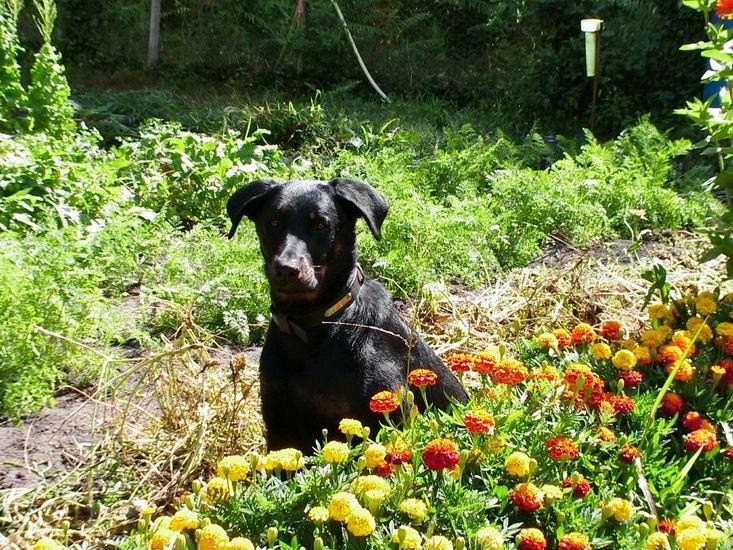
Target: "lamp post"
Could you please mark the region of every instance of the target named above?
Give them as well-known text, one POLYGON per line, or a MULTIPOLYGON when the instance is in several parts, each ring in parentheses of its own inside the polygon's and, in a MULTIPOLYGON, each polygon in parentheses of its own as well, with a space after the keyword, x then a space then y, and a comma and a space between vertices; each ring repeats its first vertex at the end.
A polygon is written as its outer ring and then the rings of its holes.
POLYGON ((586 76, 593 78, 592 106, 592 113, 590 129, 594 131, 596 116, 596 107, 598 87, 598 75, 600 68, 600 36, 604 22, 600 19, 589 18, 581 20, 581 30, 585 35, 586 76))

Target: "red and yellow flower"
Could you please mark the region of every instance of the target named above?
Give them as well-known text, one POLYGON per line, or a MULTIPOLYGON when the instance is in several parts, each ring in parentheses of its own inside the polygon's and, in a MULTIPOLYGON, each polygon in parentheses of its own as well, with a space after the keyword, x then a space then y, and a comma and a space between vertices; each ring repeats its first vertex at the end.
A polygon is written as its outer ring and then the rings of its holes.
POLYGON ((525 483, 520 483, 516 485, 511 494, 512 502, 520 510, 527 513, 530 513, 540 509, 544 500, 544 495, 540 488, 530 482, 525 483))
POLYGON ((434 372, 428 369, 414 369, 408 373, 408 383, 415 386, 422 388, 436 384, 438 380, 438 375, 434 372))
POLYGON ((561 435, 550 439, 546 443, 547 452, 549 457, 561 461, 567 461, 577 459, 580 454, 578 449, 573 440, 561 435))
POLYGON ((620 322, 613 320, 608 320, 610 321, 605 321, 601 324, 600 331, 601 336, 606 339, 612 341, 616 341, 620 340, 621 336, 621 332, 622 326, 620 322))
POLYGON ((576 346, 581 345, 585 345, 593 343, 596 339, 597 335, 591 325, 584 323, 578 323, 573 329, 571 335, 571 343, 576 346))
POLYGON ((718 447, 718 442, 716 432, 706 429, 698 429, 684 437, 684 448, 689 452, 693 453, 702 447, 703 453, 707 453, 718 447))
POLYGON ((506 359, 499 364, 489 373, 492 379, 496 384, 516 385, 526 381, 529 373, 523 363, 517 360, 510 359, 506 359))
POLYGON ((379 392, 372 397, 370 403, 370 409, 376 413, 383 413, 387 414, 396 410, 400 405, 395 393, 387 390, 379 392))
POLYGON ((678 394, 674 392, 667 392, 663 397, 660 408, 663 413, 670 416, 681 413, 685 405, 683 398, 678 394))
POLYGON ((429 442, 422 454, 423 460, 425 464, 429 469, 436 470, 451 469, 459 463, 460 457, 458 448, 455 443, 450 440, 443 438, 437 438, 429 442))
POLYGON ((464 423, 470 433, 481 433, 492 434, 494 433, 495 423, 493 416, 487 412, 481 409, 476 409, 471 411, 464 416, 464 423))
POLYGON ((516 538, 517 545, 520 550, 546 550, 547 546, 547 541, 543 533, 539 529, 533 528, 526 528, 520 530, 516 538))
POLYGON ((583 498, 589 494, 591 490, 591 485, 589 481, 581 475, 576 475, 574 481, 574 477, 568 477, 563 480, 562 485, 563 487, 568 488, 573 487, 572 495, 576 498, 583 498))
POLYGON ((619 450, 619 459, 623 462, 629 464, 633 463, 635 458, 641 458, 641 454, 637 447, 628 444, 626 445, 622 445, 619 450))
POLYGON ((572 532, 563 536, 558 545, 558 550, 591 550, 590 539, 585 535, 578 532, 572 532))

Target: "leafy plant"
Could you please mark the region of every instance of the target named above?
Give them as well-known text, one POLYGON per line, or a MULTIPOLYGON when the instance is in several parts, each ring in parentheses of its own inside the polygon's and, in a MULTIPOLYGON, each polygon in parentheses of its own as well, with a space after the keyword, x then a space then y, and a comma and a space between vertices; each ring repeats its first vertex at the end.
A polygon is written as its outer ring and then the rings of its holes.
POLYGON ((21 70, 17 59, 22 52, 17 33, 17 19, 21 6, 21 0, 3 0, 0 4, 0 132, 9 133, 25 129, 26 123, 23 114, 27 98, 21 82, 21 70))
POLYGON ((37 11, 36 24, 45 42, 36 56, 31 71, 31 84, 28 90, 28 104, 34 132, 43 132, 55 136, 63 136, 76 128, 73 120, 74 110, 69 100, 71 92, 65 73, 60 54, 51 42, 51 38, 57 14, 55 0, 33 0, 37 11))

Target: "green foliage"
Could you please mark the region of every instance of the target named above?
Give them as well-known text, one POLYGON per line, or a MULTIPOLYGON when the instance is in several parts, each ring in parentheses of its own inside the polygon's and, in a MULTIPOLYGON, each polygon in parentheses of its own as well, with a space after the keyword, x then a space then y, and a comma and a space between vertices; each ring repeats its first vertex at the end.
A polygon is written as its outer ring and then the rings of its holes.
POLYGON ((63 136, 68 134, 76 127, 73 119, 74 111, 69 99, 71 94, 70 89, 61 60, 61 55, 50 42, 46 42, 36 55, 31 72, 31 84, 28 90, 28 105, 32 122, 32 130, 37 133, 42 132, 52 136, 63 136))
POLYGON ((0 135, 0 157, 4 160, 0 165, 0 229, 16 228, 21 231, 47 224, 56 225, 79 224, 86 225, 101 214, 102 209, 114 194, 114 171, 108 164, 111 155, 97 147, 98 136, 94 133, 85 132, 70 134, 60 139, 46 134, 0 135))
POLYGON ((16 417, 22 413, 33 411, 52 401, 54 390, 71 374, 80 385, 93 374, 100 363, 99 357, 78 346, 41 332, 38 327, 81 342, 93 337, 100 343, 105 340, 102 333, 104 300, 100 289, 90 286, 82 268, 76 263, 83 251, 83 243, 68 240, 69 232, 37 237, 19 237, 11 233, 0 235, 0 377, 0 413, 16 417))
POLYGON ((9 133, 21 130, 25 127, 25 122, 21 115, 26 102, 26 96, 21 81, 21 71, 18 58, 22 51, 18 38, 16 28, 16 17, 7 1, 3 0, 0 4, 0 132, 9 133))
POLYGON ((120 169, 120 176, 134 194, 134 201, 141 206, 162 212, 167 219, 181 220, 189 227, 198 222, 217 217, 223 213, 226 201, 236 189, 246 181, 269 174, 272 168, 284 169, 280 154, 275 147, 261 144, 265 131, 257 131, 241 139, 233 130, 217 137, 183 131, 179 124, 152 122, 140 128, 140 138, 136 140, 126 140, 119 148, 117 165, 120 169))

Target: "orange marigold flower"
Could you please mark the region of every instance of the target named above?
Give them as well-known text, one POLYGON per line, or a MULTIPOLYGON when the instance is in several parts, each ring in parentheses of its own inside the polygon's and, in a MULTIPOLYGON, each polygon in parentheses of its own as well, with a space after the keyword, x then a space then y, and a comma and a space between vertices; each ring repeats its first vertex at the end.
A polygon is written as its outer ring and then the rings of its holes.
POLYGON ((433 371, 426 369, 414 369, 408 373, 408 383, 415 386, 424 387, 436 384, 438 380, 438 375, 433 371))
POLYGON ((546 550, 547 546, 547 542, 543 533, 539 529, 533 528, 526 528, 520 530, 516 538, 517 543, 519 550, 546 550))
POLYGON ((591 550, 590 542, 587 536, 578 532, 572 532, 563 536, 558 545, 558 550, 591 550))
POLYGON ((695 355, 697 351, 697 346, 693 343, 692 339, 678 332, 674 334, 672 339, 670 340, 669 345, 675 346, 679 348, 684 353, 689 349, 687 356, 691 357, 695 355))
POLYGON ((606 427, 602 426, 598 428, 598 433, 599 437, 602 441, 609 442, 615 442, 617 439, 613 431, 606 427))
POLYGON ((493 381, 498 384, 516 385, 525 381, 528 376, 528 371, 524 364, 519 361, 511 359, 506 359, 495 367, 490 374, 493 381))
POLYGON ((543 379, 549 381, 553 381, 558 379, 560 375, 558 369, 550 365, 541 365, 543 366, 533 369, 531 375, 532 379, 537 380, 543 379))
POLYGON ((569 401, 575 394, 577 407, 583 407, 586 403, 591 406, 595 406, 599 405, 603 398, 604 394, 603 390, 604 386, 604 382, 586 365, 577 364, 569 367, 565 372, 564 380, 566 388, 563 398, 569 401), (578 389, 579 381, 582 377, 583 383, 578 389))
POLYGON ((684 437, 684 448, 689 452, 693 453, 702 447, 703 451, 703 454, 711 451, 718 446, 718 441, 715 432, 704 429, 699 429, 684 437))
POLYGON ((675 535, 676 527, 677 522, 673 519, 663 519, 659 521, 658 530, 671 535, 675 535))
POLYGON ((696 411, 690 411, 685 414, 682 420, 682 424, 685 429, 691 432, 701 429, 703 424, 703 417, 696 411))
POLYGON ((571 341, 571 334, 567 330, 563 329, 556 329, 551 333, 556 337, 558 344, 558 348, 562 349, 570 345, 571 341))
POLYGON ((573 481, 572 477, 568 477, 563 480, 562 486, 566 488, 572 487, 573 491, 572 493, 574 497, 579 498, 583 498, 588 495, 591 490, 591 486, 589 481, 582 476, 578 476, 577 481, 573 481))
POLYGON ((499 359, 490 352, 484 351, 477 354, 476 359, 472 365, 472 370, 482 375, 490 374, 493 369, 497 366, 499 359))
POLYGON ((669 416, 673 416, 680 413, 683 409, 685 405, 683 398, 678 394, 674 392, 667 392, 663 397, 660 408, 663 413, 669 416))
POLYGON ((638 346, 632 350, 636 358, 636 364, 639 366, 643 366, 650 365, 652 361, 652 357, 648 347, 644 346, 638 346))
POLYGON ((558 460, 567 461, 577 459, 579 456, 579 451, 573 440, 564 436, 557 436, 546 441, 546 446, 549 457, 558 460))
POLYGON ((485 411, 480 409, 476 410, 472 410, 464 416, 464 423, 469 431, 472 433, 483 433, 492 434, 494 433, 495 423, 493 416, 485 411))
POLYGON ((658 362, 664 365, 673 364, 678 361, 683 359, 684 355, 684 351, 677 346, 668 344, 661 347, 659 350, 656 358, 658 362))
POLYGON ((677 371, 674 378, 675 380, 683 382, 688 382, 693 379, 696 371, 696 369, 692 364, 685 360, 680 360, 679 362, 671 364, 666 367, 666 371, 669 375, 676 367, 677 371))
POLYGON ((622 445, 619 450, 619 459, 623 462, 629 464, 633 463, 635 458, 641 458, 641 454, 637 447, 630 445, 622 445))
POLYGON ((607 401, 612 405, 613 409, 616 414, 627 414, 634 411, 635 406, 634 402, 631 397, 623 395, 609 394, 607 401))
POLYGON ((621 322, 612 320, 602 322, 600 329, 600 333, 602 337, 612 341, 618 341, 621 337, 621 322))
POLYGON ((619 379, 624 381, 624 386, 629 389, 634 389, 642 382, 644 377, 642 373, 638 371, 630 370, 632 371, 623 371, 619 373, 618 378, 619 379))
POLYGON ((577 346, 577 345, 591 344, 597 337, 596 333, 590 325, 586 323, 579 323, 573 330, 571 334, 571 343, 577 346))
POLYGON ((552 333, 542 333, 537 337, 537 341, 540 349, 557 349, 559 344, 557 337, 552 333))
POLYGON ((520 483, 516 485, 512 492, 511 498, 514 505, 524 512, 529 513, 536 511, 541 507, 544 499, 544 495, 540 489, 530 481, 526 483, 520 483))
POLYGON ((391 413, 399 407, 399 402, 395 393, 387 390, 376 393, 371 399, 370 404, 370 410, 376 413, 391 413))
POLYGON ((727 447, 727 448, 723 450, 721 454, 727 459, 725 460, 732 461, 733 463, 733 447, 727 447))
POLYGON ((458 373, 467 372, 471 370, 473 365, 476 361, 478 357, 474 354, 460 353, 454 353, 446 358, 446 364, 452 371, 458 373))
POLYGON ((455 443, 450 440, 443 438, 437 438, 429 442, 422 455, 425 465, 429 468, 433 470, 451 469, 457 465, 460 459, 459 450, 455 443))

